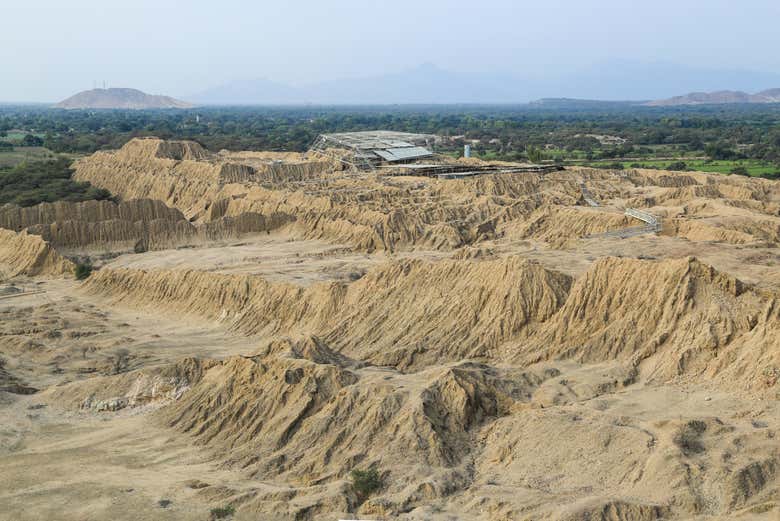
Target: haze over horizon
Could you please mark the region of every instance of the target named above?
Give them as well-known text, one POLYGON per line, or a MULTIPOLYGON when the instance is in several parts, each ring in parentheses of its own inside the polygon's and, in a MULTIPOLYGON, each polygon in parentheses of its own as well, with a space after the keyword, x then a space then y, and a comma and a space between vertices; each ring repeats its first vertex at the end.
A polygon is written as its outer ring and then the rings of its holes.
POLYGON ((584 3, 565 0, 542 2, 487 0, 478 6, 470 2, 435 0, 423 3, 400 0, 380 5, 348 0, 327 3, 304 1, 253 4, 226 0, 216 10, 212 3, 196 0, 184 6, 168 1, 139 0, 129 4, 109 5, 92 0, 77 0, 64 4, 50 0, 5 6, 0 58, 4 65, 4 80, 0 86, 0 100, 8 102, 54 102, 94 86, 131 87, 185 99, 195 99, 203 92, 239 80, 262 78, 298 90, 324 85, 343 91, 344 80, 396 76, 425 69, 464 78, 463 93, 474 92, 473 99, 452 98, 462 102, 517 101, 559 96, 607 99, 653 99, 698 90, 728 89, 754 91, 780 86, 780 35, 773 26, 780 17, 780 4, 768 1, 749 0, 737 6, 727 1, 659 1, 644 6, 611 0, 584 3), (485 85, 502 87, 493 93, 485 85))

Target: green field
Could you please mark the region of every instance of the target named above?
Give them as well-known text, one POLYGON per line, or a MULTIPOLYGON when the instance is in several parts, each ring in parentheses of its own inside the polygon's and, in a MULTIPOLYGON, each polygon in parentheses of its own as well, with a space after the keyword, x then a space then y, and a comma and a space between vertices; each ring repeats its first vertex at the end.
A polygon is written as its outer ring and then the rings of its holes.
POLYGON ((26 161, 54 160, 56 155, 52 152, 44 147, 14 147, 13 151, 6 151, 0 152, 0 168, 7 167, 11 167, 26 161))
POLYGON ((9 142, 13 142, 18 141, 24 138, 24 136, 29 132, 17 131, 8 131, 2 139, 9 142))
POLYGON ((38 137, 42 138, 46 135, 42 132, 15 130, 6 131, 6 135, 0 139, 1 140, 11 142, 18 142, 24 138, 28 134, 38 137))
MULTIPOLYGON (((685 160, 685 158, 679 159, 685 162, 688 170, 718 173, 729 174, 736 168, 741 167, 745 168, 750 176, 765 176, 780 172, 780 167, 757 160, 685 160)), ((643 160, 635 163, 633 162, 626 166, 640 164, 644 167, 651 167, 665 169, 675 161, 663 160, 643 160)))

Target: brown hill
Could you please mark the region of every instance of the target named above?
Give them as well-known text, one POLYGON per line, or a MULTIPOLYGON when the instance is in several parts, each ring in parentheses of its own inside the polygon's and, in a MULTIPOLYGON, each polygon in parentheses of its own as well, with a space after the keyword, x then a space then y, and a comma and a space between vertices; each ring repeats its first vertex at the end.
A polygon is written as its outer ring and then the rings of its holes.
POLYGON ((646 103, 647 106, 668 106, 691 105, 716 104, 766 103, 780 103, 780 89, 770 89, 754 94, 750 94, 740 91, 695 92, 684 95, 661 100, 657 100, 646 103))
POLYGON ((190 108, 195 105, 166 96, 147 94, 139 90, 128 88, 110 88, 106 89, 94 89, 80 92, 56 104, 55 108, 72 109, 131 109, 135 110, 148 109, 176 109, 190 108))
POLYGON ((772 89, 768 89, 760 92, 755 95, 759 96, 771 101, 772 102, 780 102, 780 88, 776 88, 772 89))

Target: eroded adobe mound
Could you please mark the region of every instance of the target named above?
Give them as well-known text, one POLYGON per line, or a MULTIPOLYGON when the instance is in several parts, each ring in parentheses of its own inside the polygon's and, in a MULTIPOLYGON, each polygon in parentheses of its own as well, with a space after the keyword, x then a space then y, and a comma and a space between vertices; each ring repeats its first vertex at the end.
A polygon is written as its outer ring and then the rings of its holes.
POLYGON ((96 253, 159 250, 200 244, 239 237, 244 235, 271 231, 291 222, 292 218, 284 214, 274 213, 263 215, 249 212, 233 217, 225 217, 200 225, 194 225, 177 209, 166 206, 163 202, 152 199, 134 199, 117 203, 111 201, 100 201, 43 203, 35 206, 24 208, 8 204, 0 208, 0 228, 19 231, 24 230, 30 234, 37 235, 63 253, 74 255, 96 253))
POLYGON ((88 281, 86 290, 121 303, 207 317, 244 334, 316 333, 344 354, 370 362, 408 370, 468 358, 516 360, 531 363, 548 359, 574 359, 587 364, 617 359, 643 371, 644 375, 665 381, 681 375, 696 376, 725 374, 748 389, 763 389, 762 368, 780 366, 777 295, 751 288, 732 276, 725 275, 693 258, 658 261, 612 258, 600 259, 572 285, 570 277, 517 258, 510 257, 479 262, 452 260, 434 262, 400 261, 372 271, 356 282, 317 284, 306 288, 269 282, 257 276, 216 274, 190 271, 101 270, 88 281))
POLYGON ((36 276, 42 275, 55 277, 63 275, 72 274, 74 266, 71 262, 61 256, 52 247, 39 237, 35 235, 31 235, 26 232, 17 233, 9 230, 0 229, 0 280, 8 279, 19 275, 36 276))
POLYGON ((10 421, 0 424, 0 449, 11 512, 45 511, 53 498, 79 498, 56 506, 66 518, 170 515, 193 520, 235 512, 235 519, 472 519, 624 520, 774 518, 780 484, 778 385, 780 378, 780 308, 777 255, 780 184, 734 176, 637 170, 615 172, 577 168, 546 174, 495 174, 448 180, 343 171, 340 165, 292 153, 208 152, 195 143, 141 138, 114 152, 101 152, 78 162, 77 177, 113 191, 121 201, 0 208, 0 277, 21 276, 0 286, 0 404, 10 421), (61 254, 95 254, 104 260, 84 283, 61 278, 74 268, 61 254), (44 470, 30 478, 30 465, 44 470))
POLYGON ((207 153, 195 143, 165 141, 149 138, 132 140, 117 152, 100 152, 76 162, 76 179, 107 189, 125 199, 152 197, 180 210, 188 219, 204 222, 245 213, 270 214, 281 213, 294 217, 300 236, 348 244, 360 249, 394 251, 407 248, 451 249, 496 238, 532 238, 559 247, 572 240, 631 227, 632 221, 621 214, 626 207, 651 208, 668 223, 662 232, 696 241, 721 241, 739 244, 778 240, 780 190, 771 181, 697 173, 677 175, 646 169, 619 173, 577 168, 550 174, 494 174, 459 180, 396 178, 370 174, 358 175, 342 172, 338 162, 280 154, 274 160, 269 153, 207 153), (701 221, 687 210, 706 201, 721 201, 724 209, 701 221), (586 209, 583 188, 604 207, 586 209))

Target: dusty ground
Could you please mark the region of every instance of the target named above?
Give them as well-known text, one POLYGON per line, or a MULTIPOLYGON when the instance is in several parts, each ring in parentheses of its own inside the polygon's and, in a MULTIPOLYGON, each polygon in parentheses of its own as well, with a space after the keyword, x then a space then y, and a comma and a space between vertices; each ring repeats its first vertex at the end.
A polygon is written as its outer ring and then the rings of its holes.
POLYGON ((99 209, 67 204, 28 211, 0 208, 0 220, 15 230, 0 236, 0 520, 208 520, 222 515, 240 520, 312 519, 531 520, 779 519, 780 515, 780 249, 780 183, 693 173, 569 171, 544 175, 494 175, 455 181, 351 175, 295 155, 235 153, 212 156, 192 145, 142 140, 117 154, 101 153, 83 161, 76 174, 123 197, 158 200, 99 209), (661 218, 660 229, 628 237, 622 231, 642 224, 622 213, 629 206, 661 218), (84 283, 72 279, 73 265, 58 252, 73 258, 92 255, 98 269, 84 283), (361 494, 350 472, 375 468, 381 481, 375 490, 361 494), (142 208, 154 208, 169 221, 136 220, 142 208), (593 209, 583 200, 581 181, 601 206, 593 209), (36 229, 57 238, 54 246, 34 237, 36 229))
POLYGON ((283 230, 266 235, 249 236, 237 241, 218 246, 157 251, 140 254, 124 254, 106 261, 104 265, 111 268, 124 268, 150 270, 186 269, 224 273, 260 275, 270 281, 295 283, 301 285, 333 280, 348 281, 358 279, 369 269, 396 258, 445 258, 449 253, 434 251, 366 254, 355 250, 347 245, 332 244, 316 239, 298 239, 283 230))

